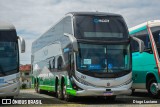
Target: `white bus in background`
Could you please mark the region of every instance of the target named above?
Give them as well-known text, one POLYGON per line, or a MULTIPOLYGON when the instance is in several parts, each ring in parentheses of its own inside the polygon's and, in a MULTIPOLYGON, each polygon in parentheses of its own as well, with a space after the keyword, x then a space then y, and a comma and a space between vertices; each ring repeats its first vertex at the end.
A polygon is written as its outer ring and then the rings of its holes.
POLYGON ((20 42, 21 52, 22 53, 26 52, 25 51, 25 42, 23 38, 18 36, 17 35, 15 27, 12 24, 5 22, 0 21, 0 97, 5 97, 12 98, 17 95, 19 94, 20 84, 20 79, 19 81, 20 76, 19 69, 19 45, 18 45, 20 42), (19 43, 18 41, 19 39, 19 43))

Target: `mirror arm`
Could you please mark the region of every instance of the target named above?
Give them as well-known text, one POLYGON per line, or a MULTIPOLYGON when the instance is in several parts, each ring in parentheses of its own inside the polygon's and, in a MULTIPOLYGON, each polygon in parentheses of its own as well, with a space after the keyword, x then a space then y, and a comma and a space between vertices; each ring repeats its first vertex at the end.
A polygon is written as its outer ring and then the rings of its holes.
POLYGON ((77 40, 73 35, 66 33, 64 33, 64 36, 68 37, 70 40, 72 44, 74 51, 77 52, 78 51, 78 47, 77 40))
POLYGON ((25 41, 22 37, 18 36, 19 41, 20 39, 21 49, 21 53, 24 53, 25 51, 25 41))
POLYGON ((135 37, 131 37, 132 39, 138 42, 139 46, 139 51, 141 54, 144 50, 145 46, 143 41, 135 37))

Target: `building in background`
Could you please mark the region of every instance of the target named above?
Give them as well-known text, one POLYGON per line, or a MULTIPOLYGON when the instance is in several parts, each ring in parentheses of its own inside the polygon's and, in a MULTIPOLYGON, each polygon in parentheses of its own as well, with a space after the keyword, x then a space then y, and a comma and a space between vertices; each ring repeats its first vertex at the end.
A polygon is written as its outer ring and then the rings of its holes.
POLYGON ((20 76, 21 86, 23 85, 21 84, 26 84, 25 87, 27 88, 31 88, 31 65, 29 64, 25 64, 27 65, 20 65, 20 76))

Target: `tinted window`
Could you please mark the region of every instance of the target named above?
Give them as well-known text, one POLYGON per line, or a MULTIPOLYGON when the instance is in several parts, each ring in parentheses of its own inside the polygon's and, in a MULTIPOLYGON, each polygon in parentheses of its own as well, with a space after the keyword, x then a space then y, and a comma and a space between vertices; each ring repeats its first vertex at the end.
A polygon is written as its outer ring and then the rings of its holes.
POLYGON ((131 39, 131 46, 132 52, 139 51, 139 47, 138 43, 134 40, 131 39))
POLYGON ((0 41, 7 42, 7 41, 10 42, 16 42, 17 41, 17 37, 16 32, 15 30, 9 30, 11 31, 7 30, 2 30, 4 31, 0 30, 0 41))
POLYGON ((54 70, 55 66, 55 57, 52 61, 52 67, 54 70))
POLYGON ((59 56, 57 63, 58 61, 57 66, 58 70, 62 70, 63 62, 61 55, 60 58, 59 56))
POLYGON ((72 28, 71 17, 69 17, 71 16, 67 17, 63 20, 64 22, 64 33, 67 33, 72 34, 72 28))
MULTIPOLYGON (((132 35, 133 36, 134 36, 140 39, 144 42, 145 46, 145 50, 144 51, 150 50, 151 48, 151 44, 149 36, 147 30, 143 30, 143 31, 138 32, 132 35)), ((139 47, 137 42, 135 41, 131 41, 132 51, 139 51, 139 47)))
POLYGON ((130 60, 129 45, 103 45, 83 44, 79 44, 79 54, 77 54, 77 67, 80 71, 85 72, 113 72, 119 72, 125 70, 129 70, 130 68, 130 60))
MULTIPOLYGON (((160 27, 159 26, 151 28, 152 33, 154 40, 155 41, 158 53, 160 55, 160 27)), ((160 56, 159 56, 159 57, 160 57, 160 56)))
POLYGON ((61 21, 55 25, 55 26, 50 29, 45 33, 38 39, 34 42, 33 41, 32 47, 32 51, 33 53, 38 50, 47 45, 53 43, 53 42, 58 40, 59 39, 63 36, 63 20, 61 21))
POLYGON ((75 37, 81 39, 97 39, 95 40, 100 39, 116 38, 120 39, 118 38, 128 38, 128 30, 122 17, 118 17, 114 16, 115 17, 105 16, 75 16, 74 24, 75 32, 75 37))
POLYGON ((4 75, 9 73, 12 72, 14 73, 17 72, 19 71, 17 70, 19 65, 18 54, 18 47, 16 42, 0 42, 0 73, 3 73, 4 75), (12 71, 16 70, 15 71, 15 72, 12 71))

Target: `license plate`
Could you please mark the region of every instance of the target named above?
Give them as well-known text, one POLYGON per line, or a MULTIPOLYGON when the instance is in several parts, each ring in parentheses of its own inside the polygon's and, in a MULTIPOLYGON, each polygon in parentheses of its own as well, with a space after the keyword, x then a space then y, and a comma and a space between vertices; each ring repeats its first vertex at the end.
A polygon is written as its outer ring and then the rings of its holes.
POLYGON ((104 96, 112 96, 113 94, 113 92, 104 92, 104 96))
POLYGON ((0 83, 4 83, 4 79, 2 79, 4 78, 0 79, 0 83))

